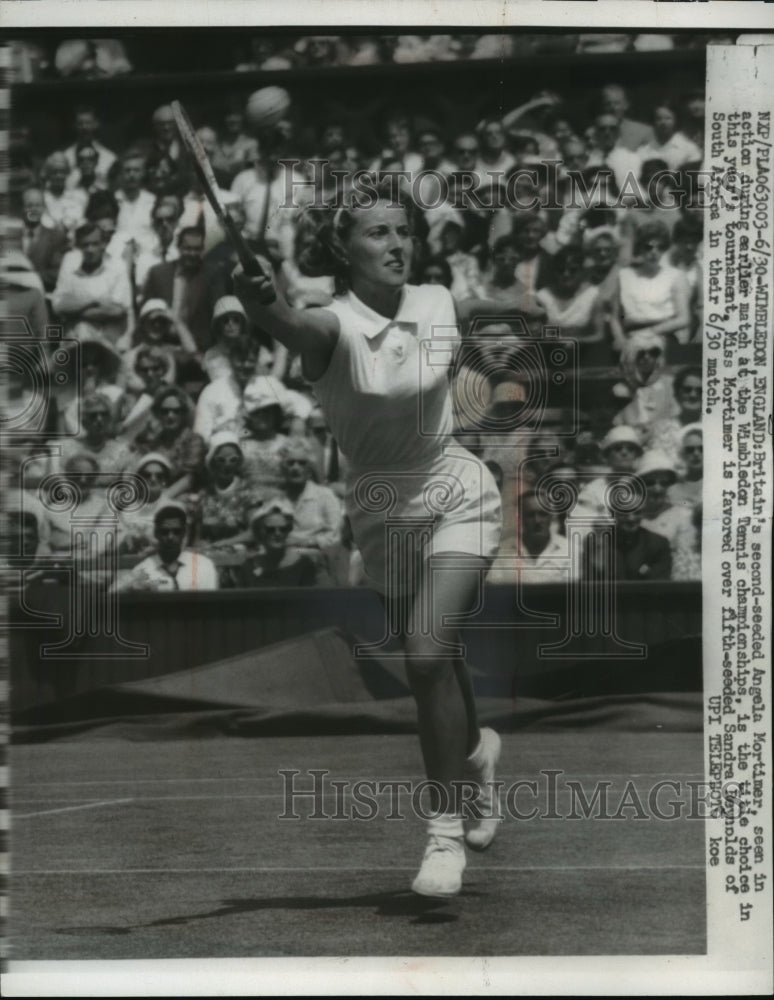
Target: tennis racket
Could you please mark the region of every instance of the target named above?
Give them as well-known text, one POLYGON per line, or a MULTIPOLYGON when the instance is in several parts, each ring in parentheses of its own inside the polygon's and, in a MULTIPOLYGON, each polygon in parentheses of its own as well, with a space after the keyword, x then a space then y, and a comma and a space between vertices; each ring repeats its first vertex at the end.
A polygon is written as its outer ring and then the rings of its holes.
MULTIPOLYGON (((204 192, 226 235, 236 252, 245 274, 250 277, 268 277, 260 263, 248 246, 240 231, 219 198, 217 181, 207 155, 184 108, 179 101, 172 101, 171 106, 182 141, 189 153, 196 173, 202 185, 204 192)), ((268 289, 263 302, 268 305, 277 298, 273 289, 268 289)))

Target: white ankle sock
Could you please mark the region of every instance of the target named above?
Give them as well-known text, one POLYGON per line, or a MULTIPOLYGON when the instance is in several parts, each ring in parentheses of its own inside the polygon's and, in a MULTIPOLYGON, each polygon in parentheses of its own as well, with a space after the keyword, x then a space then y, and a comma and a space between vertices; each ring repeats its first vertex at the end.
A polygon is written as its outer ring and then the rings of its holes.
POLYGON ((480 737, 477 745, 473 752, 467 757, 467 761, 474 766, 480 766, 483 762, 483 743, 484 745, 483 737, 480 737))
POLYGON ((428 822, 428 834, 448 837, 453 838, 464 836, 464 830, 462 817, 451 813, 440 813, 431 817, 428 822))

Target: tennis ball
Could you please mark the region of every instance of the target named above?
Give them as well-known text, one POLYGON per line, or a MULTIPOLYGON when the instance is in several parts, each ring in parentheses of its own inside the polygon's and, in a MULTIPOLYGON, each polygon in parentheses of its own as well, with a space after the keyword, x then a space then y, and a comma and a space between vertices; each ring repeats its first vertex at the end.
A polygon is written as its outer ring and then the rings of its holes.
POLYGON ((274 86, 269 86, 256 91, 249 97, 246 108, 246 120, 250 128, 255 131, 272 127, 276 125, 289 114, 291 102, 289 94, 284 89, 274 86))

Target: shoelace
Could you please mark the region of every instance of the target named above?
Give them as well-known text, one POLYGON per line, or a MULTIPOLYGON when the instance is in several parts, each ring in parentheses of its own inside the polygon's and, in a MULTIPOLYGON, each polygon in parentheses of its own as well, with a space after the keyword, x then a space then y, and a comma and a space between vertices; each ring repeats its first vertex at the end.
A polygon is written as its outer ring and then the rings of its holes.
POLYGON ((457 853, 454 840, 451 838, 435 834, 431 835, 425 853, 427 857, 430 853, 443 852, 457 853))

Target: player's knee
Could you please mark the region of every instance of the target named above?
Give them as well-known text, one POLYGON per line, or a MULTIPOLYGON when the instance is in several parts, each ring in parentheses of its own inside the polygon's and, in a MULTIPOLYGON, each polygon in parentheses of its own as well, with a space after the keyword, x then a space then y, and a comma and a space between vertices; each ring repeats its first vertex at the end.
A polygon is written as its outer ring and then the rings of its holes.
POLYGON ((437 674, 446 669, 453 669, 448 653, 430 636, 418 635, 407 638, 405 649, 407 669, 410 675, 417 677, 424 677, 437 674))

